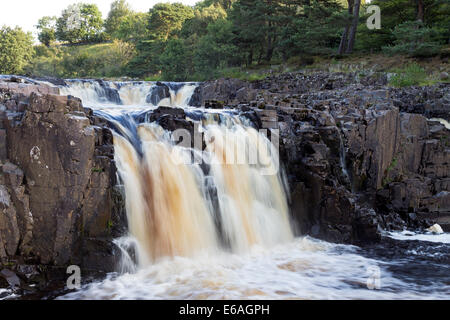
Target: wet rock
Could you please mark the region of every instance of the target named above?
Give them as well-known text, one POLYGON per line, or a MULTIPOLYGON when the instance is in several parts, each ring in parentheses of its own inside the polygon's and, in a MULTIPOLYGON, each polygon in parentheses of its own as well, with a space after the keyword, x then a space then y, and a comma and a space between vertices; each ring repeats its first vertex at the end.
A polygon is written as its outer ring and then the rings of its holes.
POLYGON ((24 278, 27 280, 29 280, 39 275, 40 273, 37 266, 35 265, 29 265, 21 264, 17 266, 17 274, 23 278, 24 278))
POLYGON ((204 103, 205 108, 208 109, 223 109, 224 107, 224 106, 223 102, 215 100, 206 100, 204 103))
POLYGON ((8 269, 3 269, 0 273, 0 277, 1 277, 7 281, 9 285, 12 289, 16 289, 20 287, 21 283, 20 279, 19 278, 15 273, 8 269))
POLYGON ((155 106, 159 106, 158 105, 162 99, 170 98, 170 88, 166 85, 160 82, 157 82, 155 86, 151 87, 150 91, 146 98, 146 102, 151 104, 155 106))
POLYGON ((118 90, 114 88, 111 88, 108 83, 102 80, 97 80, 101 87, 103 91, 104 92, 98 92, 100 96, 104 96, 107 100, 116 104, 122 104, 122 102, 118 90))

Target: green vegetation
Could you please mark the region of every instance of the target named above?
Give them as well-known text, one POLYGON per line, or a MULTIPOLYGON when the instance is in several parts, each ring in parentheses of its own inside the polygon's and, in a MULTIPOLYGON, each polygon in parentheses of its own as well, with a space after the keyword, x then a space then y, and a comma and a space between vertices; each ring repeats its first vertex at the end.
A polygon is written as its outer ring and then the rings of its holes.
MULTIPOLYGON (((68 6, 59 17, 43 17, 37 22, 38 38, 42 44, 32 49, 23 50, 25 36, 18 31, 7 31, 18 39, 14 42, 3 41, 2 59, 18 59, 0 64, 2 72, 25 73, 40 76, 73 77, 104 77, 115 78, 124 76, 155 80, 205 80, 223 76, 257 81, 273 71, 272 65, 284 66, 279 70, 309 66, 333 59, 335 68, 352 71, 354 66, 340 64, 349 57, 362 56, 368 53, 399 57, 398 61, 409 59, 429 59, 440 55, 445 58, 450 39, 450 3, 445 0, 374 0, 369 4, 381 7, 381 30, 369 30, 366 25, 368 4, 360 0, 204 0, 191 7, 178 3, 158 3, 146 12, 134 12, 125 0, 114 0, 105 22, 96 5, 81 3, 68 6)), ((402 68, 398 65, 390 84, 396 86, 432 82, 418 64, 402 68)))
POLYGON ((393 70, 395 74, 390 80, 389 84, 395 87, 401 87, 417 85, 426 85, 430 83, 430 82, 425 71, 421 66, 416 63, 412 63, 405 67, 405 68, 393 70))
POLYGON ((104 25, 106 34, 110 37, 115 38, 119 37, 119 30, 122 23, 132 14, 132 10, 125 0, 116 0, 111 4, 111 8, 107 18, 104 25))
POLYGON ((99 42, 104 39, 103 28, 103 22, 101 13, 96 5, 89 4, 77 3, 78 4, 71 5, 63 11, 61 17, 57 18, 55 35, 58 40, 67 42, 71 44, 76 43, 86 43, 99 42))
POLYGON ((402 54, 414 57, 422 57, 435 56, 440 52, 439 33, 436 29, 426 27, 421 21, 408 21, 396 27, 395 28, 392 33, 394 37, 394 45, 383 47, 384 51, 391 54, 402 54))
POLYGON ((111 43, 103 43, 92 45, 60 46, 44 47, 46 46, 37 46, 35 56, 25 70, 27 74, 41 76, 54 76, 64 78, 103 77, 118 77, 123 74, 126 67, 129 62, 135 54, 135 50, 132 44, 118 40, 111 43))
POLYGON ((5 27, 0 28, 0 73, 7 74, 17 74, 23 72, 24 67, 31 59, 34 52, 33 45, 33 41, 31 33, 25 33, 18 27, 14 28, 3 26, 5 27))

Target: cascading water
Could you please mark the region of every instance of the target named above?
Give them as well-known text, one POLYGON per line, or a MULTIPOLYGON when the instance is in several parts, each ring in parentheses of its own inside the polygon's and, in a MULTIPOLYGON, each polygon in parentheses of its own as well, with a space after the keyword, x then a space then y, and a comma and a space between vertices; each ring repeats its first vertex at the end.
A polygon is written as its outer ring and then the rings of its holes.
POLYGON ((289 225, 286 200, 280 177, 276 174, 273 151, 269 142, 253 128, 244 127, 235 120, 231 127, 217 124, 205 126, 207 150, 203 152, 174 145, 170 138, 170 133, 155 124, 140 124, 136 128, 142 147, 143 154, 141 158, 134 146, 126 139, 116 133, 114 138, 116 163, 125 186, 127 211, 130 232, 140 242, 139 263, 144 265, 159 258, 169 256, 193 256, 206 250, 212 252, 220 250, 220 243, 225 243, 228 249, 234 252, 242 252, 257 244, 270 246, 294 239, 289 225), (255 162, 251 167, 244 158, 238 165, 237 152, 239 145, 250 154, 255 154, 265 161, 263 165, 255 162), (200 157, 200 164, 188 163, 193 151, 200 157), (200 167, 202 163, 209 163, 209 171, 200 167), (271 175, 263 175, 262 170, 272 169, 271 175), (217 199, 211 198, 211 193, 215 193, 217 199), (256 150, 256 146, 260 146, 260 150, 256 150), (218 205, 213 205, 216 199, 218 205))
MULTIPOLYGON (((237 116, 222 114, 218 116, 205 114, 198 123, 200 130, 204 132, 206 147, 205 151, 175 145, 172 141, 170 132, 156 124, 129 118, 124 127, 122 117, 109 113, 108 118, 115 128, 114 141, 117 168, 124 185, 127 215, 130 234, 138 240, 138 263, 145 266, 159 258, 170 256, 193 256, 206 250, 212 252, 220 250, 221 245, 234 252, 243 252, 258 244, 266 246, 276 245, 293 239, 288 217, 286 198, 278 170, 276 150, 269 140, 248 124, 246 126, 237 116), (198 156, 199 163, 185 163, 193 152, 198 156), (207 163, 207 170, 201 167, 207 163)), ((76 95, 80 89, 85 93, 80 95, 87 100, 89 105, 103 105, 102 101, 108 96, 106 88, 117 88, 123 108, 155 99, 151 94, 163 96, 159 103, 186 107, 195 89, 195 85, 170 83, 162 89, 168 89, 170 95, 166 98, 154 89, 162 87, 149 83, 108 83, 75 81, 62 90, 76 95)))
POLYGON ((117 82, 98 80, 66 80, 66 86, 61 86, 60 89, 61 94, 75 96, 83 100, 85 106, 95 108, 105 108, 110 109, 113 107, 121 108, 125 105, 129 111, 132 107, 137 107, 141 108, 145 106, 185 106, 189 105, 190 100, 197 85, 196 83, 188 83, 181 85, 176 83, 148 82, 117 82))
MULTIPOLYGON (((123 256, 117 273, 111 274, 103 281, 92 283, 73 293, 66 295, 60 299, 296 299, 329 299, 431 298, 448 298, 448 288, 428 283, 411 290, 410 273, 398 273, 398 262, 369 257, 358 247, 332 244, 306 237, 294 239, 289 222, 286 196, 280 173, 277 155, 274 145, 247 122, 235 114, 218 111, 212 113, 188 107, 196 84, 85 81, 77 80, 60 89, 62 93, 81 97, 84 103, 109 122, 114 132, 115 158, 126 201, 126 209, 130 236, 115 240, 123 256), (149 113, 158 106, 181 106, 204 138, 193 145, 175 144, 177 133, 165 130, 158 124, 150 121, 149 113), (374 267, 381 268, 382 290, 367 290, 368 270, 374 267), (134 248, 137 264, 128 250, 134 248)), ((341 155, 342 167, 345 171, 345 155, 341 155)), ((433 266, 421 265, 419 269, 433 266)), ((405 256, 405 261, 414 261, 405 256)))

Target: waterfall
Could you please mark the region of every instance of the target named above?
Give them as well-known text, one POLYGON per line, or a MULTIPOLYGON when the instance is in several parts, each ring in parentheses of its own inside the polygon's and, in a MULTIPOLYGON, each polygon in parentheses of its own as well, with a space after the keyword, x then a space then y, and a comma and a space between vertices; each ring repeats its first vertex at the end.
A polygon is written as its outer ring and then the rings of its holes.
POLYGON ((152 123, 145 123, 137 125, 138 136, 142 144, 143 156, 139 154, 131 142, 119 134, 114 134, 115 157, 119 173, 125 188, 126 208, 130 234, 137 239, 140 245, 138 260, 140 265, 146 265, 160 258, 170 256, 193 256, 206 252, 212 253, 223 249, 235 252, 243 252, 255 245, 269 246, 289 241, 293 238, 289 223, 286 199, 280 177, 276 171, 275 151, 269 140, 251 127, 246 127, 239 121, 232 121, 232 126, 217 123, 204 126, 207 148, 204 152, 175 145, 170 137, 171 133, 152 123), (201 163, 190 162, 193 151, 201 158, 201 163), (209 171, 201 168, 204 163, 209 164, 209 171), (246 150, 242 154, 235 150, 246 150))
POLYGON ((65 80, 66 86, 60 86, 60 93, 64 95, 71 95, 82 99, 85 106, 93 108, 109 108, 130 109, 130 107, 147 107, 168 106, 172 107, 177 106, 188 106, 197 84, 195 83, 150 82, 141 81, 137 82, 130 81, 126 82, 118 82, 99 80, 92 80, 72 79, 70 80, 65 80))
POLYGON ((130 238, 116 241, 124 256, 121 265, 121 271, 133 270, 128 250, 132 247, 139 267, 150 265, 163 258, 180 256, 189 257, 219 253, 224 251, 238 253, 246 252, 255 246, 269 247, 293 240, 285 191, 279 171, 278 151, 268 138, 251 126, 249 121, 232 114, 219 111, 208 113, 204 110, 192 109, 188 105, 196 88, 196 84, 133 82, 107 82, 74 80, 61 90, 79 97, 109 122, 114 135, 115 161, 124 193, 130 238), (195 123, 201 141, 192 145, 175 144, 177 132, 166 131, 158 123, 149 121, 155 105, 184 107, 188 121, 195 123), (115 100, 107 99, 115 96, 107 90, 115 90, 120 98, 115 100), (129 106, 140 107, 138 114, 129 106))

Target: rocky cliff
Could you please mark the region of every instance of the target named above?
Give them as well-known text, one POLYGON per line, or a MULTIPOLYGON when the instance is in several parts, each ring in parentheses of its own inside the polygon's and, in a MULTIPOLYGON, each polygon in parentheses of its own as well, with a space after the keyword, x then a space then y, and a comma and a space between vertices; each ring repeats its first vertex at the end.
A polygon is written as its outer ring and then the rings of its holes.
POLYGON ((33 277, 47 286, 51 277, 65 278, 67 265, 81 265, 85 277, 91 272, 106 272, 114 270, 114 248, 111 241, 115 235, 115 225, 121 213, 120 197, 115 190, 116 178, 113 157, 112 135, 109 129, 96 125, 97 120, 84 110, 80 100, 74 97, 60 96, 57 88, 41 84, 25 83, 13 79, 0 83, 0 209, 0 260, 4 265, 8 265, 26 281, 33 277))

